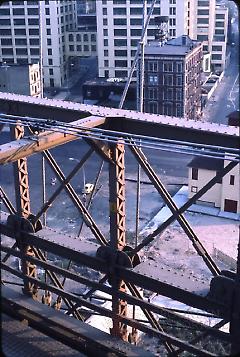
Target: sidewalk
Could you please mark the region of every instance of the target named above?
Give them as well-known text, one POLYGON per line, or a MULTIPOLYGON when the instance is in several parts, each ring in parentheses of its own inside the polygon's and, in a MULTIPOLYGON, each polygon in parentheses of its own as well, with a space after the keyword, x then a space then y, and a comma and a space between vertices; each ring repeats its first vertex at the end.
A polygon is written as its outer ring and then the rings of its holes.
MULTIPOLYGON (((239 221, 240 219, 240 214, 238 214, 227 212, 220 211, 220 209, 214 207, 210 207, 198 204, 192 204, 187 211, 197 213, 223 218, 239 221)), ((166 206, 164 206, 149 222, 145 227, 141 230, 140 235, 144 234, 150 234, 159 227, 159 225, 165 222, 168 218, 172 216, 170 209, 166 206)), ((183 206, 188 200, 188 186, 182 186, 180 190, 173 196, 173 200, 179 208, 183 206)))

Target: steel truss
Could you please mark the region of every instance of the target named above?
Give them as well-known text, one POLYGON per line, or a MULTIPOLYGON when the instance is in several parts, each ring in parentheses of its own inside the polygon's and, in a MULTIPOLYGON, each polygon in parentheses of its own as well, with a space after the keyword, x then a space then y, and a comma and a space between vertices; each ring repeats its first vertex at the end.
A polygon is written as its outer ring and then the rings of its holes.
MULTIPOLYGON (((0 98, 0 111, 8 115, 42 116, 57 120, 66 114, 67 121, 83 127, 111 129, 111 134, 118 131, 125 132, 126 136, 115 143, 93 139, 89 131, 84 139, 90 147, 70 173, 66 177, 49 150, 78 138, 74 134, 45 131, 38 134, 31 133, 26 138, 20 121, 11 130, 14 140, 0 147, 0 164, 14 164, 16 208, 1 186, 1 198, 4 208, 1 214, 0 233, 12 239, 12 248, 2 243, 1 250, 4 254, 1 264, 2 269, 24 282, 23 292, 37 300, 58 310, 66 310, 67 313, 84 322, 90 314, 99 314, 112 320, 111 335, 126 341, 137 343, 137 330, 157 337, 169 355, 180 355, 184 350, 194 355, 207 356, 216 355, 198 342, 210 337, 225 343, 233 353, 240 353, 240 266, 240 257, 236 273, 220 270, 184 216, 183 213, 239 162, 233 161, 226 166, 183 206, 178 208, 160 179, 152 168, 142 150, 132 142, 131 150, 138 163, 173 214, 151 234, 138 243, 136 247, 132 247, 126 239, 125 186, 125 139, 132 141, 131 133, 144 132, 145 136, 155 136, 204 144, 211 140, 217 146, 223 138, 227 139, 222 144, 227 152, 228 148, 236 148, 236 133, 228 133, 221 128, 217 132, 214 125, 206 130, 195 127, 166 125, 153 116, 144 115, 140 117, 131 112, 98 108, 98 114, 95 108, 70 105, 72 109, 55 107, 52 102, 43 100, 34 102, 32 98, 18 97, 0 98), (138 253, 153 241, 160 238, 164 230, 176 219, 180 224, 193 246, 213 275, 210 285, 176 272, 166 271, 158 263, 149 261, 141 262, 138 253), (71 181, 93 153, 97 153, 100 159, 105 161, 109 168, 109 212, 104 214, 109 216, 109 240, 101 231, 90 212, 91 204, 102 167, 102 163, 95 179, 94 189, 87 204, 81 201, 71 181), (64 190, 71 200, 97 243, 90 242, 82 237, 82 223, 79 230, 80 238, 65 234, 42 225, 40 220, 64 190), (34 214, 31 210, 28 178, 27 157, 37 152, 42 153, 47 163, 59 181, 59 185, 34 214), (214 327, 207 326, 169 309, 158 306, 143 298, 141 289, 149 294, 153 293, 162 295, 202 310, 219 320, 214 327), (66 279, 87 286, 89 290, 80 296, 66 289, 66 279), (108 294, 112 304, 111 308, 94 303, 94 296, 100 292, 108 294), (175 325, 187 332, 189 328, 195 333, 185 338, 179 338, 171 329, 167 329, 167 323, 175 325), (99 273, 97 279, 75 272, 73 264, 99 273), (69 261, 66 268, 55 265, 50 258, 52 253, 69 261), (10 257, 18 257, 22 263, 22 271, 15 270, 10 262, 10 257), (145 317, 144 323, 135 314, 133 319, 130 311, 133 307, 139 309, 145 317), (37 276, 38 267, 44 269, 46 276, 44 281, 37 276), (230 333, 221 332, 220 327, 230 322, 230 333)), ((38 322, 33 310, 31 317, 25 305, 20 312, 21 293, 15 289, 13 293, 7 287, 4 291, 2 302, 3 310, 17 318, 28 320, 30 325, 46 333, 50 333, 45 319, 38 322)), ((76 336, 68 331, 69 336, 65 343, 78 348, 75 342, 76 336)), ((52 328, 52 334, 57 339, 61 339, 58 329, 52 328)), ((109 343, 108 350, 114 352, 114 346, 109 343)), ((92 348, 98 351, 99 344, 92 348)), ((121 350, 125 348, 123 343, 121 350)), ((61 314, 63 320, 65 315, 61 314)))

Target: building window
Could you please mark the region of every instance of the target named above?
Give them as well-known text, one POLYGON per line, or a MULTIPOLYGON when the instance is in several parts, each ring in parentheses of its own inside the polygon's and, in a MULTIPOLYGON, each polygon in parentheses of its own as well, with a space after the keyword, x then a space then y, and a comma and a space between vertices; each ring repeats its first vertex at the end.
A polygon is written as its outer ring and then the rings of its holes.
POLYGON ((127 67, 127 61, 125 60, 115 60, 115 67, 127 67))
POLYGON ((222 46, 220 45, 213 45, 212 47, 212 51, 216 51, 221 52, 222 50, 222 46))
POLYGON ((195 186, 191 186, 191 192, 196 193, 198 192, 198 187, 195 186))
POLYGON ((113 15, 126 15, 126 8, 113 8, 113 15))
POLYGON ((170 29, 169 31, 170 37, 176 37, 176 29, 170 29))
POLYGON ((234 185, 235 177, 234 175, 230 175, 230 185, 234 185))
POLYGON ((107 8, 103 8, 103 15, 107 15, 107 8))
POLYGON ((212 60, 222 60, 222 55, 220 54, 212 54, 212 60))
POLYGON ((38 8, 29 8, 27 9, 28 15, 38 15, 38 8))
POLYGON ((142 29, 131 29, 131 36, 139 36, 140 38, 142 31, 142 29))
POLYGON ((108 50, 104 50, 104 56, 108 56, 108 50))
POLYGON ((178 86, 182 86, 183 83, 182 76, 178 75, 176 77, 176 85, 178 86))
POLYGON ((169 12, 170 15, 176 15, 176 7, 170 7, 169 12))
POLYGON ((174 18, 170 18, 169 23, 170 26, 176 26, 176 19, 174 18))
POLYGON ((124 78, 128 77, 128 72, 126 71, 120 70, 116 70, 115 73, 115 77, 118 78, 124 78))
POLYGON ((215 26, 215 27, 219 27, 224 28, 224 22, 222 21, 216 21, 215 26))
POLYGON ((156 61, 149 61, 148 64, 148 71, 153 72, 157 72, 158 70, 158 62, 156 61))
POLYGON ((52 49, 48 49, 48 55, 52 55, 52 49))
POLYGON ((126 26, 127 24, 127 20, 124 18, 115 18, 114 21, 114 25, 120 26, 118 25, 122 26, 126 26))
POLYGON ((149 88, 148 91, 148 99, 152 100, 153 99, 157 99, 157 89, 155 88, 149 88))
POLYGON ((171 62, 164 62, 163 67, 163 72, 173 72, 173 63, 171 62))
POLYGON ((69 42, 73 42, 74 38, 73 39, 73 34, 69 34, 69 42))
POLYGON ((104 66, 107 67, 109 66, 109 61, 108 60, 104 60, 104 66))
POLYGON ((122 47, 127 46, 127 40, 125 39, 115 39, 114 42, 114 46, 115 46, 118 47, 116 46, 122 47))
POLYGON ((158 103, 156 102, 149 102, 149 112, 152 113, 157 114, 158 112, 158 103))
POLYGON ((104 39, 104 46, 108 46, 108 39, 104 39))
POLYGON ((182 73, 183 71, 183 64, 181 62, 177 62, 176 65, 176 69, 178 73, 182 73))
POLYGON ((53 69, 49 69, 49 75, 53 75, 53 69))
POLYGON ((74 45, 69 45, 69 51, 74 51, 74 45))
POLYGON ((53 60, 52 59, 48 59, 48 65, 53 65, 53 60))
POLYGON ((103 25, 106 26, 108 25, 108 21, 107 18, 104 18, 103 21, 103 25))
POLYGON ((127 57, 127 50, 115 50, 114 53, 115 56, 118 57, 127 57))
POLYGON ((194 180, 198 180, 198 169, 196 168, 192 168, 192 179, 194 180))
POLYGON ((176 4, 176 0, 169 0, 169 3, 172 4, 176 4))
POLYGON ((182 101, 182 89, 176 89, 176 100, 178 101, 182 101))
POLYGON ((163 82, 164 85, 168 85, 172 86, 173 84, 173 75, 165 75, 163 76, 163 80, 164 84, 163 82))
POLYGON ((209 15, 209 9, 200 9, 197 11, 197 15, 209 15))
POLYGON ((119 36, 123 37, 127 36, 127 30, 125 29, 114 29, 114 36, 119 36))
POLYGON ((158 85, 158 76, 156 75, 149 75, 148 80, 149 85, 158 85))

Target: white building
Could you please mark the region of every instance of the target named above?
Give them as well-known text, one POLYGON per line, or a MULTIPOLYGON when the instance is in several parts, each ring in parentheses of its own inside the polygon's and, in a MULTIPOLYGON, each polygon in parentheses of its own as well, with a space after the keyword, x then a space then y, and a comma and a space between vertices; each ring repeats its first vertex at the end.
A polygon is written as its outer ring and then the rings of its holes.
POLYGON ((30 95, 34 97, 41 97, 41 90, 40 71, 39 64, 25 65, 9 65, 5 64, 0 67, 0 92, 4 92, 15 93, 25 95, 30 95))
POLYGON ((210 72, 213 70, 224 70, 225 66, 228 20, 228 9, 223 5, 217 5, 215 0, 191 0, 189 4, 190 15, 189 36, 193 39, 203 42, 203 50, 204 54, 203 65, 203 70, 206 72, 210 72))
MULTIPOLYGON (((97 29, 97 41, 98 55, 99 77, 109 77, 124 78, 128 77, 142 31, 143 4, 143 0, 96 0, 97 29)), ((170 37, 177 37, 187 33, 188 21, 188 0, 157 0, 154 9, 147 32, 147 40, 154 40, 156 26, 154 23, 154 16, 169 16, 169 23, 168 25, 170 37)), ((147 13, 153 0, 147 0, 147 13)))
MULTIPOLYGON (((154 39, 155 29, 154 16, 169 16, 168 29, 169 38, 173 38, 188 34, 194 40, 203 42, 204 59, 203 60, 203 70, 210 73, 212 69, 223 70, 225 65, 225 58, 227 35, 227 8, 216 4, 216 0, 157 0, 154 9, 147 32, 147 41, 154 39)), ((143 0, 96 0, 97 29, 97 39, 98 55, 99 77, 119 77, 124 78, 128 76, 139 40, 141 36, 142 26, 143 0)), ((148 10, 153 0, 146 0, 148 10)))
MULTIPOLYGON (((197 202, 204 205, 220 208, 221 211, 236 213, 240 213, 240 168, 238 164, 217 183, 201 197, 197 202)), ((211 180, 216 174, 219 171, 229 163, 226 156, 225 160, 205 158, 206 157, 196 157, 188 164, 189 168, 188 187, 189 198, 190 198, 211 180)))
POLYGON ((40 1, 14 1, 16 0, 3 3, 0 8, 0 36, 1 40, 0 53, 0 62, 19 64, 23 64, 36 63, 40 62, 40 53, 41 49, 40 42, 40 37, 42 37, 43 47, 42 45, 43 61, 44 87, 61 87, 67 75, 68 48, 65 45, 65 40, 66 32, 76 30, 76 5, 75 0, 49 1, 50 0, 40 1))

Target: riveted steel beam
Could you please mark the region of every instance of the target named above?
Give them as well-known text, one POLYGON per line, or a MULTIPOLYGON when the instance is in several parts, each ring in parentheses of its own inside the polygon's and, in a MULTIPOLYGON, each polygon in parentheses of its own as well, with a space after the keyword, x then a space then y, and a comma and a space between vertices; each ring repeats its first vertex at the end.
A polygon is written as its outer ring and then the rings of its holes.
MULTIPOLYGON (((78 139, 78 136, 66 133, 56 132, 52 132, 48 130, 38 135, 34 135, 27 137, 25 137, 18 141, 14 141, 4 144, 0 146, 0 164, 4 164, 14 162, 19 159, 28 157, 28 156, 47 150, 74 140, 78 139)), ((105 122, 105 117, 92 116, 91 117, 83 119, 78 120, 71 123, 73 125, 79 126, 79 130, 84 126, 83 132, 87 134, 87 129, 95 127, 101 125, 105 122)), ((54 129, 54 123, 49 122, 51 123, 54 129)))
MULTIPOLYGON (((126 232, 125 221, 125 149, 123 143, 119 143, 110 146, 113 163, 109 163, 109 181, 110 227, 110 246, 112 250, 111 262, 114 266, 116 264, 115 260, 117 256, 115 252, 123 250, 126 244, 126 239, 125 234, 126 232)), ((113 293, 112 300, 112 310, 114 315, 113 322, 113 326, 111 330, 112 335, 120 337, 127 342, 128 337, 127 332, 127 326, 119 321, 118 316, 127 316, 127 305, 126 301, 119 299, 114 292, 118 290, 122 292, 126 291, 125 282, 117 278, 114 273, 111 278, 112 280, 113 293)))
MULTIPOLYGON (((30 198, 28 176, 27 158, 21 158, 14 162, 13 164, 15 191, 16 208, 18 219, 16 222, 16 236, 21 239, 21 243, 19 246, 22 254, 27 254, 30 256, 34 255, 31 247, 25 244, 19 231, 18 230, 21 226, 23 222, 21 219, 22 218, 27 220, 31 213, 30 208, 30 198)), ((26 277, 27 276, 36 277, 36 266, 25 260, 22 260, 22 270, 26 277)), ((24 127, 20 125, 10 127, 10 132, 11 138, 17 141, 21 140, 24 135, 24 127)), ((32 284, 24 279, 24 292, 33 296, 36 296, 37 292, 36 287, 32 284)))

